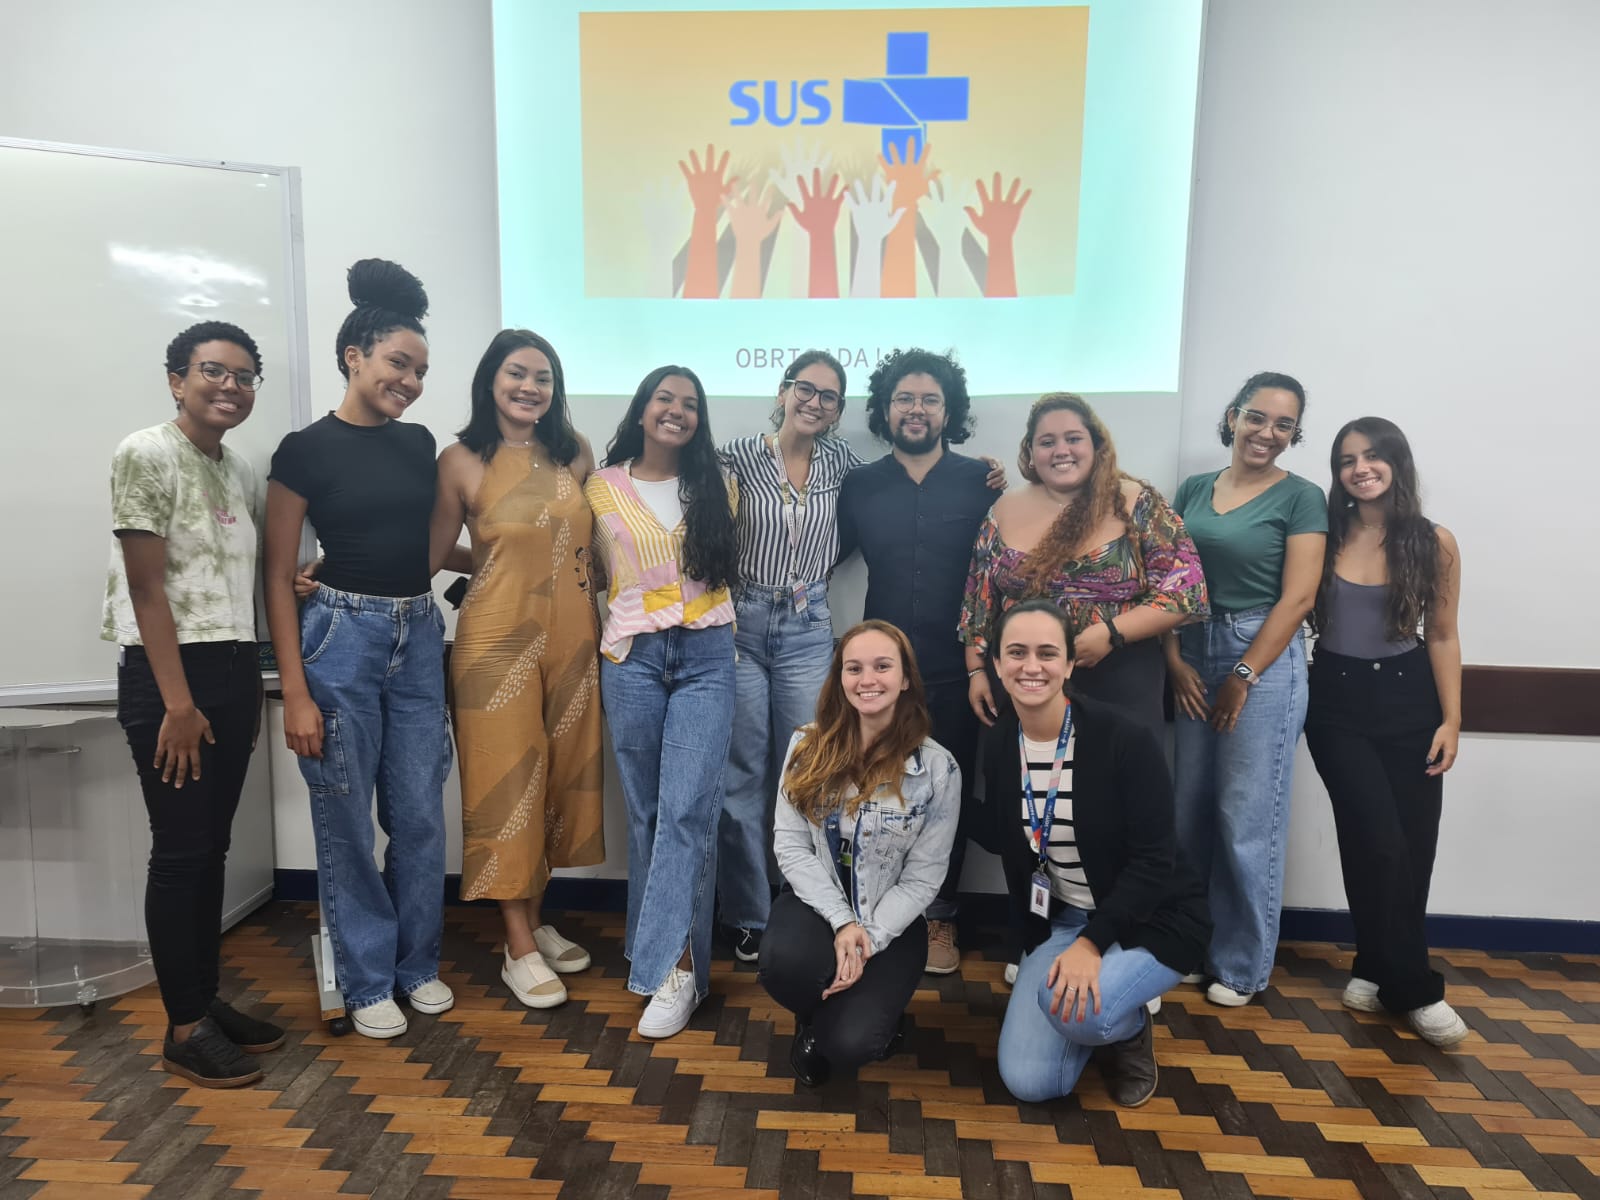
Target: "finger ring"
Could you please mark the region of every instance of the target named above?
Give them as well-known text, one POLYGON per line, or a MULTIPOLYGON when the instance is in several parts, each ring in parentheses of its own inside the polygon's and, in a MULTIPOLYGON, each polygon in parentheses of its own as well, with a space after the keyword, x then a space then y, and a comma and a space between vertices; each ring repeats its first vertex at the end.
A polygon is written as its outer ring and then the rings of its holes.
POLYGON ((863 952, 862 947, 858 946, 854 948, 854 952, 857 956, 861 956, 863 952))
POLYGON ((1078 989, 1072 986, 1068 986, 1064 991, 1068 994, 1076 993, 1078 989))

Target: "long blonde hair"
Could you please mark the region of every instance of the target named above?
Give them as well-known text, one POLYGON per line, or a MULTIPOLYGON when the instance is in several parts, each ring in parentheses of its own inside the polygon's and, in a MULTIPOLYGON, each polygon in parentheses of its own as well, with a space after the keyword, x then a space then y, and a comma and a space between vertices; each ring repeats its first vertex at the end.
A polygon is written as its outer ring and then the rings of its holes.
POLYGON ((1138 571, 1144 571, 1138 537, 1121 488, 1125 479, 1149 486, 1118 468, 1115 446, 1105 425, 1087 402, 1073 393, 1060 392, 1043 395, 1031 406, 1017 464, 1024 479, 1035 484, 1042 482, 1032 464, 1032 443, 1039 421, 1050 412, 1069 411, 1079 415, 1088 431, 1094 451, 1094 464, 1087 489, 1063 509, 1035 547, 1025 557, 1022 571, 1030 594, 1042 593, 1049 578, 1088 548, 1084 544, 1094 529, 1110 514, 1120 517, 1129 535, 1138 571))
POLYGON ((791 756, 782 784, 792 806, 816 826, 837 809, 852 816, 866 799, 886 787, 904 804, 900 788, 905 761, 922 743, 931 731, 923 684, 909 640, 897 626, 881 620, 866 620, 850 628, 836 646, 828 678, 819 696, 815 720, 791 756), (881 632, 897 645, 908 687, 897 697, 893 719, 888 729, 862 753, 859 715, 847 700, 842 681, 844 655, 849 642, 864 632, 881 632), (853 784, 858 790, 846 801, 845 794, 853 784))

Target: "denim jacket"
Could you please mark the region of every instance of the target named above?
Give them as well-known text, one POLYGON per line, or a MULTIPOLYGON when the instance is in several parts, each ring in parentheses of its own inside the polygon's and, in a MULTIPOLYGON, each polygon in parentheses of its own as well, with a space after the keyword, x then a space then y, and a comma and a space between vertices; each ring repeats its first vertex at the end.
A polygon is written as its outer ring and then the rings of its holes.
MULTIPOLYGON (((780 784, 775 812, 774 852, 780 869, 794 892, 837 930, 857 920, 867 932, 874 953, 881 952, 925 911, 944 882, 960 813, 960 772, 951 754, 929 738, 906 761, 900 788, 905 804, 886 791, 863 802, 858 810, 852 873, 854 895, 847 895, 835 865, 840 840, 837 810, 819 827, 800 814, 780 784)), ((808 732, 809 726, 794 733, 784 760, 784 775, 795 749, 808 732)))

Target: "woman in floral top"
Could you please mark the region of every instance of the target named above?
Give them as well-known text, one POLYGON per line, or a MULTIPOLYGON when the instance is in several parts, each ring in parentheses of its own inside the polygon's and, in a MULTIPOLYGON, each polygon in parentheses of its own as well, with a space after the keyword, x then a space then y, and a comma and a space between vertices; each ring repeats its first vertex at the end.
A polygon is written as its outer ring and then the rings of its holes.
POLYGON ((1207 593, 1199 556, 1181 521, 1155 488, 1119 470, 1111 437, 1091 407, 1076 395, 1054 392, 1033 404, 1019 455, 1019 469, 1030 486, 1008 494, 993 506, 977 536, 961 616, 960 633, 967 650, 970 702, 981 720, 991 725, 996 711, 993 687, 984 669, 989 633, 997 616, 1026 597, 1045 596, 1060 606, 1072 620, 1077 654, 1074 684, 1084 694, 1121 705, 1162 736, 1164 664, 1159 635, 1208 610, 1207 593))

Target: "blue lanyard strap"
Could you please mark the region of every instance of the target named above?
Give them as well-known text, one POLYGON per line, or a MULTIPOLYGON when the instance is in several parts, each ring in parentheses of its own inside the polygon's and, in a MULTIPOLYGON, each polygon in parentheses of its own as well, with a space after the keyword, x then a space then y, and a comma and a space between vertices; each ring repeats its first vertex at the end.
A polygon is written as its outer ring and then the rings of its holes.
POLYGON ((1060 782, 1072 729, 1072 715, 1069 701, 1065 712, 1050 776, 1043 816, 1041 821, 1035 801, 1025 741, 1020 721, 1017 729, 1023 793, 1026 804, 1030 828, 1030 843, 1037 854, 1041 870, 1047 866, 1047 852, 1060 782))

